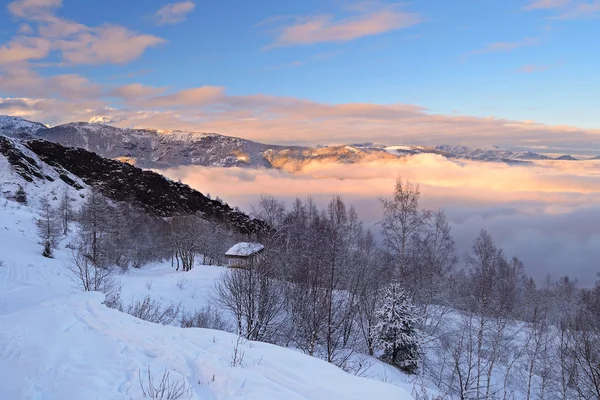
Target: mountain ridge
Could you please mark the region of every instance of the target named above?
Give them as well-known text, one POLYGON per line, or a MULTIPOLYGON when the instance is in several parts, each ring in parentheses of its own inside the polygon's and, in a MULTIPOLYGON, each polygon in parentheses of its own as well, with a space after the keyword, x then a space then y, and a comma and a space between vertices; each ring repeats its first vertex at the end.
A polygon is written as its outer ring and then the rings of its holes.
POLYGON ((191 166, 258 168, 271 168, 297 171, 311 161, 351 164, 375 160, 391 160, 418 154, 435 154, 451 159, 460 159, 489 162, 516 163, 528 163, 541 160, 576 160, 568 155, 555 158, 529 151, 515 152, 496 146, 492 148, 476 148, 460 145, 421 146, 417 145, 388 145, 373 143, 319 146, 291 146, 264 144, 246 139, 214 133, 206 133, 172 130, 120 128, 105 124, 85 122, 73 122, 48 128, 40 123, 25 120, 19 117, 0 116, 0 133, 10 137, 30 139, 40 138, 70 147, 82 148, 107 158, 120 160, 147 169, 162 169, 191 166))

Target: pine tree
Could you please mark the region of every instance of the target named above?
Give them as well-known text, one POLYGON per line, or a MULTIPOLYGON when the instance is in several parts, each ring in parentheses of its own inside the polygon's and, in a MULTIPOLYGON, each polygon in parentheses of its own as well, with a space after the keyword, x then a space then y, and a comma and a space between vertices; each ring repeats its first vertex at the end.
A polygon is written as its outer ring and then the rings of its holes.
POLYGON ((27 197, 26 193, 21 185, 19 185, 17 191, 16 191, 14 196, 14 200, 22 204, 27 204, 27 197))
POLYGON ((417 328, 418 318, 415 312, 414 307, 408 295, 398 283, 394 282, 384 289, 382 304, 375 313, 376 322, 372 332, 374 342, 383 352, 381 360, 391 365, 396 366, 407 373, 414 374, 418 367, 418 360, 421 354, 421 336, 417 328))
POLYGON ((35 221, 39 236, 42 240, 42 244, 44 249, 42 255, 49 258, 53 258, 53 251, 56 247, 57 243, 57 239, 60 233, 60 222, 56 210, 51 205, 47 198, 42 198, 41 203, 41 213, 40 218, 36 219, 35 221))

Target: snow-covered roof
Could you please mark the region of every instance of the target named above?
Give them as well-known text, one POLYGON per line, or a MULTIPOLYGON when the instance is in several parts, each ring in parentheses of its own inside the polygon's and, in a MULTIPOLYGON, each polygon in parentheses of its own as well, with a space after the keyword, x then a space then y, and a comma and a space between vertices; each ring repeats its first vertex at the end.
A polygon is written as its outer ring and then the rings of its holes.
POLYGON ((231 247, 225 254, 227 256, 241 257, 245 257, 250 256, 259 252, 264 249, 263 245, 259 243, 244 242, 240 242, 231 247))

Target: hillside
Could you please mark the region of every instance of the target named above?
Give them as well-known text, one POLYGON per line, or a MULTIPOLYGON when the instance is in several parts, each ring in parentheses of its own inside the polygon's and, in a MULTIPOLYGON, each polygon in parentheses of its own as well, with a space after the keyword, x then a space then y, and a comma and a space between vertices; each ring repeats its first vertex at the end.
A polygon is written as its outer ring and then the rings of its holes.
POLYGON ((98 190, 105 196, 114 201, 126 201, 142 208, 152 215, 163 217, 201 213, 207 219, 223 222, 233 229, 243 233, 258 233, 267 228, 262 222, 252 219, 244 213, 236 211, 226 204, 213 200, 184 184, 172 181, 155 172, 145 171, 126 163, 104 158, 94 153, 81 149, 69 148, 56 143, 38 139, 23 142, 0 135, 0 155, 23 180, 39 186, 59 179, 72 189, 78 191, 84 188, 83 184, 98 190))
MULTIPOLYGON (((0 398, 57 400, 104 399, 111 400, 143 398, 140 380, 146 385, 148 369, 157 383, 168 370, 171 383, 183 383, 191 390, 181 399, 223 400, 246 399, 277 400, 377 399, 410 400, 410 395, 402 387, 349 374, 325 362, 298 352, 269 344, 237 340, 237 336, 221 331, 160 325, 147 322, 104 306, 102 294, 94 292, 76 292, 67 268, 70 258, 69 250, 65 248, 70 238, 63 238, 53 260, 42 257, 33 220, 37 215, 36 209, 9 201, 0 205, 0 390, 0 398), (232 366, 232 355, 236 346, 244 355, 238 364, 232 366)), ((197 265, 192 274, 185 275, 189 282, 184 291, 175 284, 182 279, 182 272, 177 273, 167 264, 161 264, 117 277, 123 285, 123 297, 128 301, 149 293, 157 299, 185 301, 186 307, 203 307, 208 300, 213 282, 224 272, 226 268, 197 265)), ((394 370, 390 369, 385 374, 391 378, 394 370)))

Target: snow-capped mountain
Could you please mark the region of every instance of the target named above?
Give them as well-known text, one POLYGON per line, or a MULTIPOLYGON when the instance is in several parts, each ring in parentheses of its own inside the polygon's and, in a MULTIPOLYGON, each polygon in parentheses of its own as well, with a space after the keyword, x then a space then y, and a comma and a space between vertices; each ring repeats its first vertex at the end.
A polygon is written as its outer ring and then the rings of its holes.
MULTIPOLYGON (((294 171, 313 161, 350 164, 378 160, 390 160, 418 154, 437 154, 447 158, 462 159, 489 162, 524 163, 539 160, 550 160, 550 157, 529 151, 515 152, 497 147, 481 149, 464 146, 438 145, 434 147, 411 145, 387 145, 370 143, 308 147, 304 146, 288 146, 264 144, 245 139, 212 133, 198 133, 194 132, 146 129, 131 129, 115 127, 98 123, 78 122, 47 128, 43 124, 27 121, 20 117, 0 117, 0 134, 12 137, 23 138, 38 137, 67 146, 81 148, 98 154, 103 157, 116 159, 144 168, 162 169, 190 165, 218 167, 244 167, 255 168, 260 167, 284 169, 294 171)), ((556 160, 571 160, 566 155, 556 160)))
POLYGON ((122 159, 145 168, 165 168, 186 165, 217 166, 227 167, 240 166, 249 166, 254 167, 265 166, 269 167, 263 155, 267 150, 279 151, 287 148, 262 144, 243 139, 216 134, 143 129, 124 129, 105 125, 79 122, 62 125, 38 132, 39 137, 68 146, 82 148, 108 158, 122 159))
POLYGON ((0 134, 11 137, 20 138, 24 138, 34 136, 38 131, 46 129, 48 128, 43 124, 36 122, 29 121, 20 117, 13 117, 0 115, 0 134))

